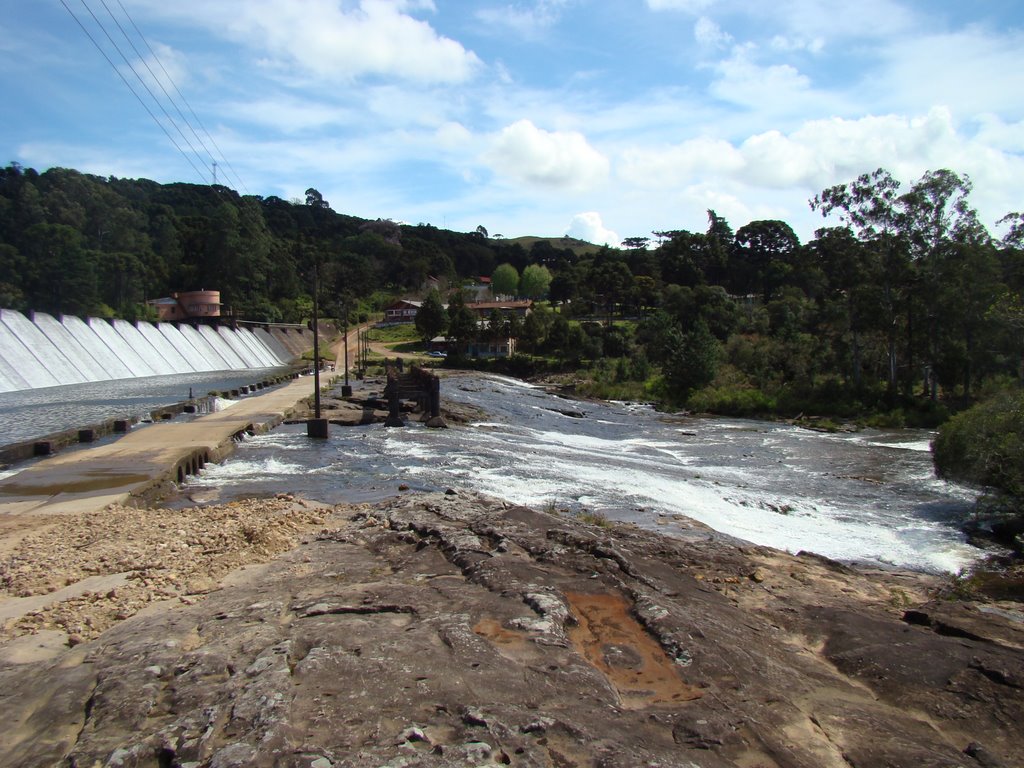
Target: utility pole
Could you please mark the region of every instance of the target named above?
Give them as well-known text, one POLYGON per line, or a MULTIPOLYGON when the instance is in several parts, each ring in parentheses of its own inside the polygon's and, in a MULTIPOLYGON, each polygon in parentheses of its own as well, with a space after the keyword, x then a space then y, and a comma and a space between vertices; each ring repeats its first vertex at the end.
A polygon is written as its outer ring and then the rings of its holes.
POLYGON ((342 397, 352 397, 352 388, 349 382, 349 365, 348 342, 348 330, 349 318, 348 313, 349 309, 347 300, 343 303, 344 321, 344 332, 343 336, 344 352, 344 384, 342 390, 342 397))
POLYGON ((314 339, 314 418, 307 421, 307 436, 317 438, 328 438, 328 420, 321 418, 320 377, 319 337, 318 322, 318 296, 319 288, 318 261, 315 257, 314 262, 313 285, 313 310, 312 327, 314 339))
POLYGON ((212 164, 213 174, 213 186, 217 185, 217 162, 215 159, 212 164))

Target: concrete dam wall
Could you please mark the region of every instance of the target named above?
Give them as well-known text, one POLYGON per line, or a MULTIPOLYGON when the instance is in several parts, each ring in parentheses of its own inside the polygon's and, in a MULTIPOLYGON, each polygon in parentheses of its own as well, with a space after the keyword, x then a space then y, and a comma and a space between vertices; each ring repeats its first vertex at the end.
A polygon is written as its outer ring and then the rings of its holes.
POLYGON ((286 365, 312 346, 312 333, 306 329, 262 326, 236 328, 203 324, 132 322, 70 316, 55 317, 44 313, 33 313, 28 317, 14 310, 0 309, 0 393, 79 383, 187 373, 269 368, 286 365))

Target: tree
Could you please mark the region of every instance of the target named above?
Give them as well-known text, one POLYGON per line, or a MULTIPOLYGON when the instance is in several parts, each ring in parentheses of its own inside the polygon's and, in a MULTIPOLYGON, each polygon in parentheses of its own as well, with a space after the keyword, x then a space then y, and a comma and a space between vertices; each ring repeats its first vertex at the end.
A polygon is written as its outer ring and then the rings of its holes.
POLYGON ((963 382, 965 394, 969 394, 980 317, 984 316, 993 295, 992 284, 996 269, 988 235, 968 201, 972 186, 969 178, 944 169, 928 172, 898 199, 903 236, 907 241, 913 263, 914 278, 908 313, 907 344, 908 366, 912 371, 915 352, 915 315, 924 315, 923 353, 928 369, 940 374, 929 378, 931 399, 937 399, 938 378, 944 378, 947 386, 952 378, 963 382))
POLYGON ((329 203, 325 200, 323 198, 320 192, 314 188, 308 188, 305 193, 305 204, 313 208, 324 209, 329 209, 329 203))
POLYGON ((527 351, 535 352, 546 342, 549 331, 553 323, 555 315, 551 310, 543 305, 535 307, 526 317, 522 325, 520 340, 527 351))
POLYGON ((896 201, 900 183, 886 170, 880 168, 870 174, 862 174, 853 182, 830 187, 809 201, 811 208, 825 216, 835 213, 856 232, 858 239, 869 245, 878 265, 878 284, 881 290, 879 319, 885 329, 888 362, 887 381, 890 394, 896 393, 899 362, 897 346, 900 315, 907 312, 909 257, 905 239, 900 235, 900 216, 896 201))
POLYGON ((520 281, 520 277, 519 273, 514 266, 508 263, 503 263, 496 268, 493 273, 491 279, 492 292, 497 296, 512 296, 517 294, 520 281))
POLYGON ((432 289, 428 293, 417 312, 415 319, 415 327, 423 341, 427 342, 444 332, 448 324, 448 315, 442 303, 440 295, 436 289, 432 289))
POLYGON ((1004 247, 1009 248, 1024 249, 1024 213, 1016 212, 1010 212, 998 220, 998 225, 1008 225, 1009 229, 1002 239, 1002 243, 1004 247))
POLYGON ((488 231, 483 225, 479 225, 476 229, 474 233, 479 238, 484 240, 488 239, 488 231))
POLYGON ((774 292, 783 285, 795 266, 795 259, 800 246, 799 239, 787 223, 777 220, 762 220, 751 222, 736 232, 734 250, 739 263, 745 264, 753 281, 753 286, 759 289, 766 304, 770 301, 774 292))
POLYGON ((478 324, 476 315, 465 305, 465 300, 460 290, 451 296, 448 311, 449 320, 447 332, 447 338, 454 343, 456 355, 463 354, 467 345, 476 339, 478 331, 478 324))
POLYGON ((533 299, 541 299, 547 295, 552 281, 552 275, 546 266, 531 264, 524 269, 520 281, 520 295, 533 299))
POLYGON ((877 274, 871 252, 866 244, 855 238, 848 226, 819 229, 809 248, 817 266, 827 278, 827 293, 822 301, 828 309, 833 309, 837 321, 829 325, 822 323, 823 329, 830 332, 833 349, 843 349, 844 375, 859 391, 863 386, 862 337, 874 328, 872 320, 880 315, 877 291, 877 274))
POLYGON ((658 251, 661 275, 666 283, 687 286, 702 284, 705 280, 703 265, 707 262, 709 252, 709 243, 706 236, 685 231, 676 231, 670 240, 662 245, 658 251))
POLYGON ((622 239, 622 246, 629 250, 634 250, 645 249, 650 241, 650 238, 642 236, 636 236, 632 237, 629 237, 622 239))
POLYGON ((698 320, 692 330, 687 333, 680 333, 678 329, 672 329, 668 336, 668 354, 663 369, 669 393, 676 400, 683 402, 695 390, 707 385, 714 379, 721 354, 720 346, 703 320, 698 320))
POLYGON ((82 248, 82 235, 72 228, 65 225, 39 224, 31 227, 25 234, 29 245, 24 252, 28 269, 28 282, 33 298, 33 307, 52 313, 64 312, 85 316, 96 309, 98 301, 97 284, 96 253, 82 248))
POLYGON ((588 277, 589 286, 598 299, 602 299, 610 318, 614 313, 614 308, 633 292, 634 284, 634 278, 626 262, 603 252, 594 261, 588 277))
POLYGON ((549 297, 552 302, 568 303, 574 301, 580 295, 581 268, 574 265, 567 265, 555 274, 549 287, 549 297))

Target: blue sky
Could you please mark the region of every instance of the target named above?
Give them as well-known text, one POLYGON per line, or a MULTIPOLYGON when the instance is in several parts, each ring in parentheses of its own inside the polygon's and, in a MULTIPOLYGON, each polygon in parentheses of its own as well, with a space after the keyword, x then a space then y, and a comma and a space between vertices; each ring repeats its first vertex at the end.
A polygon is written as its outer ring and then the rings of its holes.
POLYGON ((244 193, 302 199, 312 186, 339 212, 470 231, 482 224, 493 235, 574 235, 600 244, 664 229, 704 230, 709 207, 737 228, 754 219, 783 218, 806 240, 825 222, 806 205, 816 192, 882 166, 907 184, 938 167, 969 174, 976 186, 971 200, 994 235, 1001 215, 1024 209, 1024 4, 1017 0, 861 0, 841 3, 818 0, 528 0, 521 2, 449 2, 445 0, 63 0, 0 0, 0 146, 6 158, 40 170, 59 165, 103 175, 209 184, 216 159, 218 180, 244 193), (156 104, 106 36, 108 32, 157 96, 156 104), (161 129, 120 79, 123 73, 165 128, 161 129), (115 63, 116 72, 81 29, 76 17, 115 63))

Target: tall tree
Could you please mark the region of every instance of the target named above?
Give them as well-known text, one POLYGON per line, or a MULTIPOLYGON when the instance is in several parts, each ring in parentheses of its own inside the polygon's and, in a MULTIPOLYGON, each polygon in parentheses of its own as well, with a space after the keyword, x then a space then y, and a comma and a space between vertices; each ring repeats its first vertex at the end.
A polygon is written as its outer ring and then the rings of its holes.
POLYGON ((531 264, 525 268, 520 279, 520 295, 533 299, 540 299, 545 297, 548 293, 552 280, 552 276, 548 268, 542 265, 531 264))
POLYGON ((491 285, 493 293, 497 296, 512 296, 517 294, 520 281, 520 276, 518 270, 512 265, 508 263, 503 263, 496 268, 491 277, 491 285))
POLYGON ((760 220, 751 222, 736 232, 733 250, 737 263, 745 266, 753 281, 754 286, 759 289, 766 304, 770 301, 774 293, 783 285, 794 268, 800 245, 798 237, 787 223, 777 220, 760 220))
POLYGON ((431 289, 426 296, 415 317, 415 327, 423 341, 427 342, 444 332, 448 324, 448 317, 447 312, 442 303, 440 293, 435 289, 431 289))
POLYGON ((477 316, 466 306, 464 297, 461 291, 456 291, 450 298, 448 310, 449 321, 447 332, 447 338, 454 344, 456 355, 464 354, 469 343, 476 340, 478 332, 478 323, 477 316))
POLYGON ((879 265, 879 283, 881 290, 882 321, 885 327, 888 364, 887 379, 889 392, 894 395, 897 390, 899 366, 898 342, 900 318, 906 314, 908 307, 910 265, 907 244, 900 231, 901 219, 897 204, 900 183, 886 170, 880 168, 871 173, 859 176, 854 182, 832 186, 810 200, 812 210, 819 211, 825 216, 835 214, 854 230, 860 240, 870 245, 879 265))
POLYGON ((693 391, 709 384, 715 377, 721 353, 720 346, 702 319, 698 321, 688 333, 680 333, 676 328, 670 332, 667 342, 667 358, 663 367, 666 382, 671 396, 678 401, 683 402, 693 391))
MULTIPOLYGON (((919 342, 915 335, 925 340, 920 349, 928 370, 946 374, 944 378, 949 379, 950 360, 958 360, 952 367, 961 368, 965 392, 970 392, 971 370, 978 327, 976 322, 954 323, 956 330, 951 329, 950 317, 978 316, 978 309, 968 310, 976 285, 965 285, 965 262, 971 261, 977 273, 972 282, 990 282, 993 271, 988 260, 990 239, 968 201, 972 186, 969 177, 943 170, 926 172, 898 201, 903 235, 907 241, 913 263, 915 278, 911 284, 912 301, 908 302, 907 344, 908 373, 913 376, 915 355, 919 342), (923 332, 916 329, 915 317, 923 320, 923 332), (957 337, 953 347, 946 342, 951 334, 957 337)), ((938 376, 930 376, 930 392, 933 399, 937 398, 938 376)), ((987 284, 983 291, 990 292, 987 284)))

